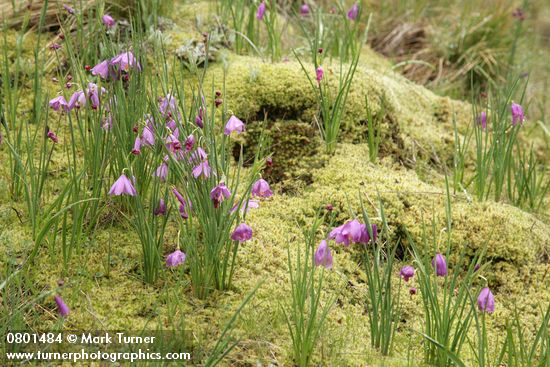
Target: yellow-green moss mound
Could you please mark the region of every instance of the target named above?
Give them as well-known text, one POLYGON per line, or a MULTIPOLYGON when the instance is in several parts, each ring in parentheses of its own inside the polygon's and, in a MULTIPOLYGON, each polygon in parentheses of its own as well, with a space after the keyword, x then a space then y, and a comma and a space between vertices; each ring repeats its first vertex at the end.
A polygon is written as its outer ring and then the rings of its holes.
MULTIPOLYGON (((144 286, 139 275, 140 250, 137 237, 130 228, 120 227, 100 231, 92 243, 82 248, 83 252, 73 259, 65 278, 65 296, 71 303, 72 313, 66 324, 75 329, 127 329, 183 327, 195 333, 194 348, 210 346, 226 322, 245 296, 260 281, 264 280, 250 306, 244 309, 236 334, 242 341, 226 361, 226 365, 291 364, 291 346, 282 309, 290 301, 287 264, 287 250, 290 245, 291 255, 304 246, 300 227, 308 226, 316 210, 327 203, 333 204, 337 219, 344 222, 360 210, 358 195, 362 195, 373 221, 380 224, 378 194, 384 204, 392 239, 403 238, 405 228, 419 244, 422 218, 428 222, 435 216, 438 232, 444 228, 445 195, 442 189, 422 182, 414 172, 395 166, 391 163, 375 165, 368 162, 366 145, 344 144, 324 168, 312 171, 314 183, 297 196, 276 195, 251 211, 248 220, 254 231, 254 239, 240 247, 234 290, 215 294, 205 302, 193 298, 187 276, 179 271, 164 271, 156 287, 144 286), (167 298, 178 299, 175 309, 166 309, 167 298)), ((452 199, 453 255, 465 250, 470 254, 486 245, 488 260, 493 261, 486 274, 492 288, 498 285, 496 317, 489 331, 496 334, 510 312, 513 302, 518 302, 526 323, 532 325, 540 320, 536 305, 549 301, 550 295, 544 290, 545 276, 550 266, 540 255, 548 250, 549 228, 531 215, 506 205, 491 203, 471 203, 459 196, 452 199)), ((368 318, 364 311, 365 279, 355 247, 345 248, 331 243, 334 252, 335 266, 327 275, 326 292, 339 292, 337 305, 331 313, 322 347, 324 363, 341 366, 361 366, 367 361, 377 361, 379 356, 368 348, 368 318)), ((52 289, 62 269, 45 248, 35 269, 39 269, 37 283, 52 289)), ((395 283, 402 293, 404 319, 409 327, 420 330, 422 322, 420 299, 408 296, 407 287, 395 283)), ((395 355, 405 356, 410 342, 415 349, 421 345, 418 337, 403 331, 398 334, 395 355)), ((2 247, 18 241, 18 232, 5 230, 2 239, 2 247)), ((13 222, 17 220, 15 213, 4 212, 5 220, 13 222)), ((164 253, 173 250, 173 245, 167 237, 164 253)), ((53 323, 53 315, 48 313, 39 320, 53 323)), ((398 366, 402 360, 388 360, 389 365, 398 366)), ((319 239, 331 229, 325 226, 319 239)), ((19 247, 30 247, 30 243, 21 243, 19 247)))
MULTIPOLYGON (((344 139, 357 142, 365 141, 367 115, 366 98, 374 115, 381 113, 381 103, 385 105, 385 116, 379 116, 382 123, 382 152, 393 156, 399 160, 412 165, 418 160, 441 162, 450 162, 453 138, 452 120, 454 116, 464 127, 470 117, 470 109, 467 104, 438 96, 427 90, 408 81, 388 68, 376 69, 366 64, 358 67, 348 99, 342 122, 344 139)), ((314 123, 318 109, 317 96, 298 62, 264 63, 253 57, 232 56, 227 58, 229 64, 226 77, 226 95, 224 99, 228 104, 229 110, 246 121, 279 120, 299 120, 310 123, 314 123)), ((326 65, 326 74, 334 91, 337 84, 336 65, 326 65)), ((217 83, 221 90, 222 72, 221 66, 214 66, 207 79, 211 76, 217 83)), ((313 65, 305 63, 306 68, 313 74, 313 65)))

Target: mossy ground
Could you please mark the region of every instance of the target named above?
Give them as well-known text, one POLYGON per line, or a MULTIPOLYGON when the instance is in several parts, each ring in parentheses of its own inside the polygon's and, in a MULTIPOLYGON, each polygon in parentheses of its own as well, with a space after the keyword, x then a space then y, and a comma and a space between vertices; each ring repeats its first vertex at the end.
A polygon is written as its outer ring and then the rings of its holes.
MULTIPOLYGON (((251 212, 249 221, 255 232, 254 240, 241 246, 234 290, 216 294, 206 301, 199 301, 192 296, 186 275, 180 271, 164 273, 159 283, 153 287, 144 285, 139 276, 140 249, 137 236, 123 224, 97 232, 90 243, 85 243, 73 258, 66 273, 60 264, 58 251, 49 251, 50 244, 45 245, 32 272, 37 289, 53 289, 58 278, 65 279, 64 294, 73 311, 66 324, 67 328, 84 329, 136 330, 174 327, 174 318, 183 317, 185 329, 193 331, 197 341, 195 348, 204 347, 212 341, 244 297, 260 279, 264 281, 251 303, 242 313, 237 332, 242 341, 227 361, 227 365, 277 362, 280 366, 291 364, 290 343, 281 309, 288 301, 287 247, 293 251, 303 245, 300 227, 307 225, 318 208, 333 203, 336 220, 340 221, 350 217, 348 207, 359 212, 359 194, 369 203, 369 211, 373 220, 377 221, 377 195, 381 197, 388 219, 392 240, 404 234, 398 232, 405 227, 418 239, 422 217, 428 222, 435 215, 438 230, 444 228, 444 193, 442 189, 422 182, 412 171, 392 166, 366 163, 366 146, 344 144, 324 168, 312 171, 313 184, 298 195, 276 195, 251 212), (171 297, 178 299, 175 309, 166 309, 171 297)), ((515 303, 519 304, 526 326, 540 321, 537 305, 550 301, 549 293, 540 291, 548 288, 548 264, 540 256, 550 237, 550 228, 531 215, 509 206, 493 203, 469 203, 458 197, 453 202, 453 252, 471 251, 486 244, 488 259, 493 261, 483 272, 496 288, 497 309, 491 320, 493 333, 500 333, 515 303)), ((334 248, 335 267, 327 277, 326 292, 340 292, 338 304, 331 313, 321 348, 325 363, 332 365, 362 365, 367 360, 378 361, 380 356, 368 348, 368 320, 364 311, 365 279, 357 254, 357 248, 334 248)), ((409 342, 420 354, 419 339, 410 330, 420 330, 422 319, 419 296, 410 297, 406 285, 397 282, 397 273, 396 282, 402 293, 403 307, 403 320, 395 347, 396 364, 405 363, 409 342)), ((25 227, 17 224, 18 218, 9 205, 3 204, 1 210, 3 221, 1 244, 5 250, 3 262, 23 257, 32 245, 25 227)), ((55 323, 54 303, 47 299, 39 309, 34 310, 30 319, 36 328, 42 329, 55 323)), ((174 244, 167 238, 165 252, 171 251, 174 244)))
MULTIPOLYGON (((323 155, 319 139, 311 135, 311 123, 316 113, 315 95, 297 62, 267 63, 250 56, 225 55, 229 64, 224 99, 228 109, 250 124, 250 136, 254 130, 253 124, 265 120, 269 126, 274 158, 274 178, 283 175, 278 193, 250 212, 249 223, 254 231, 254 238, 240 247, 233 290, 215 293, 204 302, 193 297, 186 270, 164 271, 155 287, 146 285, 141 280, 139 239, 128 224, 116 221, 102 227, 75 252, 67 267, 63 267, 57 244, 45 243, 28 276, 35 291, 55 289, 58 278, 64 278, 63 293, 72 310, 65 327, 71 329, 139 330, 160 328, 187 330, 192 350, 208 350, 242 300, 259 281, 264 280, 251 302, 243 311, 237 324, 236 335, 241 341, 225 361, 225 365, 259 366, 292 364, 291 344, 282 310, 289 301, 287 251, 293 254, 303 246, 301 228, 308 225, 319 208, 332 203, 335 226, 359 213, 361 196, 373 221, 380 223, 379 200, 383 203, 390 231, 389 242, 403 242, 397 269, 409 261, 406 230, 418 244, 423 226, 435 221, 438 237, 445 226, 445 206, 444 173, 452 158, 453 148, 452 119, 456 119, 462 132, 471 118, 471 107, 466 103, 439 96, 407 80, 392 70, 386 60, 367 51, 358 72, 343 120, 342 143, 333 157, 323 155), (380 162, 369 163, 365 134, 365 96, 375 112, 379 112, 381 97, 386 101, 385 115, 381 117, 383 138, 380 162), (298 128, 306 132, 294 136, 298 128), (278 154, 276 146, 284 146, 278 154)), ((465 252, 469 257, 486 245, 488 263, 482 270, 495 292, 497 307, 489 322, 489 331, 493 341, 503 333, 505 322, 516 304, 529 331, 541 320, 539 306, 550 303, 549 261, 550 227, 546 216, 536 216, 509 205, 490 201, 478 203, 463 195, 452 195, 452 267, 458 253, 465 252)), ((383 358, 369 347, 368 317, 365 312, 366 282, 357 248, 333 247, 335 267, 326 276, 325 291, 339 293, 337 305, 331 313, 315 361, 325 365, 346 366, 383 365, 389 366, 422 365, 422 338, 414 332, 422 329, 423 319, 420 296, 409 296, 408 287, 396 278, 395 286, 401 293, 403 311, 392 358, 383 358)), ((0 167, 0 241, 2 273, 20 263, 32 247, 29 231, 22 204, 10 201, 7 189, 8 175, 7 166, 0 167)), ((26 313, 28 325, 41 331, 57 323, 52 297, 44 299, 26 313)), ((175 14, 182 19, 169 33, 174 45, 200 35, 188 18, 206 6, 201 2, 198 8, 176 8, 175 14)), ((222 64, 214 63, 206 76, 221 90, 222 64)), ((170 253, 176 246, 169 234, 177 231, 173 221, 165 240, 164 253, 170 253)), ((0 146, 1 157, 7 157, 7 147, 0 146)), ((62 157, 55 154, 54 159, 63 167, 62 157)), ((324 236, 330 229, 327 222, 322 228, 324 236)), ((254 144, 244 136, 246 146, 253 148, 254 144)))

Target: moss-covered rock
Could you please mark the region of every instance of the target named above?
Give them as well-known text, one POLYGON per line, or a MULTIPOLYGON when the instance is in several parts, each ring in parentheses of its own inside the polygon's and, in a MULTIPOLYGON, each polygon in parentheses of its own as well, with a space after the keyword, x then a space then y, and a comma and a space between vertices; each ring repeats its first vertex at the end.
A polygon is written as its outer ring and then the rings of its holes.
MULTIPOLYGON (((340 220, 344 220, 350 217, 348 208, 352 208, 357 214, 360 210, 359 195, 368 203, 369 212, 375 217, 380 214, 376 211, 379 195, 384 205, 384 209, 393 238, 405 240, 402 230, 406 229, 417 242, 422 230, 422 222, 430 226, 433 217, 439 224, 439 229, 444 228, 446 194, 440 185, 436 186, 428 184, 419 179, 415 172, 395 165, 375 165, 368 162, 368 148, 363 145, 354 145, 344 144, 338 154, 330 160, 324 168, 313 173, 313 183, 293 205, 285 205, 293 208, 285 212, 285 216, 293 216, 297 219, 309 216, 318 208, 330 202, 334 206, 340 220)), ((519 268, 538 263, 540 252, 547 251, 550 244, 550 227, 532 215, 510 205, 488 201, 482 203, 472 202, 462 195, 454 195, 452 199, 452 235, 458 251, 465 249, 471 255, 486 245, 487 257, 495 262, 502 261, 513 264, 519 268)))
MULTIPOLYGON (((465 125, 471 116, 468 104, 437 96, 429 91, 410 82, 389 69, 382 71, 364 65, 358 67, 342 120, 342 135, 345 140, 356 142, 365 141, 367 114, 366 99, 373 113, 381 124, 382 145, 381 152, 393 156, 397 160, 413 166, 417 160, 451 163, 453 138, 452 119, 456 118, 458 125, 465 125), (379 115, 382 109, 382 100, 384 104, 384 116, 379 115)), ((226 94, 224 99, 230 111, 246 121, 281 120, 297 120, 314 124, 318 111, 317 97, 298 62, 264 63, 255 58, 240 56, 230 56, 227 61, 229 65, 225 78, 226 94)), ((207 80, 214 80, 219 90, 222 86, 223 68, 215 64, 207 74, 207 80)), ((337 84, 336 65, 326 65, 326 74, 334 93, 337 84)), ((313 74, 313 68, 309 63, 304 64, 313 74)))
MULTIPOLYGON (((284 192, 293 191, 312 183, 312 170, 323 166, 328 157, 324 152, 318 131, 311 124, 297 121, 266 121, 266 123, 253 123, 248 125, 247 130, 241 138, 244 142, 243 149, 243 159, 245 163, 252 162, 260 144, 265 151, 269 152, 271 160, 262 173, 263 178, 272 183, 281 183, 284 192)), ((236 160, 239 159, 241 145, 235 145, 233 153, 236 160)))

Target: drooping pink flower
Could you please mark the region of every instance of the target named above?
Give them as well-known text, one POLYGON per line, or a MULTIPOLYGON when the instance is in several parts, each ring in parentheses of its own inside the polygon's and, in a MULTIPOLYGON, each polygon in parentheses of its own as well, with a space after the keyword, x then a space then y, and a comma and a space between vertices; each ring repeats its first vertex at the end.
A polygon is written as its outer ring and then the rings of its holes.
POLYGON ((204 127, 202 117, 201 118, 198 114, 195 118, 195 122, 198 127, 202 129, 204 127))
POLYGON ((192 134, 188 136, 185 141, 185 150, 188 152, 192 150, 195 143, 195 138, 193 134, 192 134))
POLYGON ((258 7, 256 15, 256 18, 259 20, 263 20, 266 10, 266 5, 264 1, 262 1, 258 7))
POLYGON ((495 302, 494 297, 492 293, 488 287, 486 287, 481 290, 477 300, 477 304, 480 311, 489 313, 493 313, 495 308, 495 302))
POLYGON ((133 148, 131 152, 134 155, 140 155, 141 153, 141 140, 139 136, 137 137, 136 137, 133 148))
POLYGON ((181 143, 178 139, 174 134, 170 134, 166 139, 165 142, 166 146, 172 153, 176 153, 182 149, 181 143))
POLYGON ((134 196, 138 195, 130 179, 126 176, 123 173, 115 182, 112 186, 109 192, 109 195, 116 196, 125 195, 134 196))
POLYGON ((221 184, 219 184, 212 189, 210 193, 210 197, 213 203, 214 207, 214 208, 218 208, 220 203, 231 196, 231 194, 229 190, 226 185, 222 182, 219 183, 221 184))
MULTIPOLYGON (((343 225, 336 227, 332 229, 328 236, 329 240, 330 239, 336 240, 337 238, 341 238, 341 232, 345 224, 341 224, 343 225)), ((342 241, 340 240, 336 243, 341 243, 342 241)))
POLYGON ((178 131, 176 122, 174 119, 170 118, 166 123, 166 127, 172 131, 176 132, 178 134, 174 134, 177 135, 175 136, 179 138, 179 131, 178 131))
POLYGON ((102 79, 107 79, 109 72, 109 60, 105 60, 94 66, 91 70, 91 74, 95 76, 99 75, 102 79))
POLYGON ((525 117, 524 112, 522 106, 516 103, 512 103, 511 108, 512 120, 512 124, 513 126, 517 125, 518 121, 521 125, 524 121, 525 117))
POLYGON ((333 260, 330 249, 328 245, 326 240, 322 240, 319 245, 316 251, 315 252, 314 257, 315 265, 318 266, 323 266, 328 269, 331 269, 333 264, 333 260))
POLYGON ((154 176, 159 178, 162 182, 165 182, 167 177, 168 171, 168 166, 167 164, 163 162, 155 171, 154 176))
POLYGON ((49 46, 50 49, 55 51, 56 50, 60 49, 62 46, 59 44, 55 42, 53 43, 49 46))
POLYGON ((176 188, 173 188, 172 191, 175 196, 179 202, 180 203, 179 208, 180 215, 183 219, 187 219, 188 218, 188 214, 186 209, 187 205, 187 203, 183 196, 179 192, 176 188))
POLYGON ((207 154, 202 147, 198 147, 191 155, 189 159, 190 162, 199 162, 207 159, 207 154))
POLYGON ((187 210, 187 206, 186 202, 184 202, 179 205, 179 211, 180 215, 183 219, 187 219, 189 215, 188 216, 187 210))
MULTIPOLYGON (((89 82, 86 92, 90 101, 90 106, 92 109, 96 109, 99 107, 100 103, 100 99, 99 88, 97 84, 89 82)), ((101 87, 101 94, 105 93, 105 89, 101 87)))
POLYGON ((195 178, 199 178, 201 175, 203 178, 207 178, 210 176, 211 170, 207 160, 201 161, 198 165, 193 168, 192 173, 195 178))
POLYGON ((75 10, 71 7, 65 4, 63 4, 63 8, 70 14, 73 15, 75 14, 75 10))
POLYGON ((432 261, 432 266, 435 268, 437 277, 438 276, 446 276, 448 272, 447 265, 445 257, 441 254, 437 253, 432 261))
POLYGON ((182 194, 175 188, 173 188, 172 191, 177 200, 182 204, 186 203, 185 202, 185 200, 182 194))
POLYGON ((111 28, 115 26, 116 22, 114 19, 114 18, 107 14, 106 14, 102 16, 102 21, 104 25, 108 28, 111 28))
POLYGON ((179 113, 178 112, 177 99, 169 93, 165 97, 160 99, 159 111, 163 116, 164 117, 178 117, 179 113))
POLYGON ((110 60, 110 64, 118 66, 121 71, 128 71, 131 67, 141 71, 141 66, 131 51, 126 51, 114 57, 110 60))
POLYGON ((305 4, 305 3, 301 5, 300 10, 300 14, 303 16, 309 15, 310 11, 308 4, 305 4))
POLYGON ((336 243, 342 244, 347 247, 352 242, 357 243, 361 242, 363 234, 362 228, 362 224, 356 219, 347 222, 343 225, 333 229, 329 234, 329 239, 334 239, 336 243))
POLYGON ((322 66, 319 66, 316 70, 316 79, 319 84, 323 78, 324 74, 324 70, 323 70, 322 66))
POLYGON ((58 139, 57 135, 52 131, 50 129, 47 133, 47 138, 49 138, 52 142, 57 143, 58 143, 58 139))
POLYGON ((250 240, 252 237, 253 232, 251 227, 244 223, 241 223, 233 232, 231 236, 231 239, 235 241, 244 242, 250 240))
POLYGON ((199 107, 198 113, 196 117, 195 118, 195 122, 198 127, 202 129, 204 127, 203 120, 204 115, 204 111, 203 107, 199 107))
POLYGON ((405 280, 403 281, 408 282, 408 280, 414 276, 415 270, 413 266, 408 265, 403 267, 402 267, 400 271, 400 276, 405 280))
POLYGON ((153 131, 153 127, 149 124, 148 124, 143 128, 141 137, 142 139, 142 144, 146 146, 154 146, 155 144, 155 136, 153 131))
POLYGON ((251 191, 252 195, 265 198, 272 196, 273 194, 268 183, 268 182, 263 179, 258 179, 253 185, 251 191))
POLYGON ((481 125, 482 129, 486 129, 487 127, 487 113, 484 111, 482 111, 476 119, 478 124, 481 125))
POLYGON ((348 10, 347 15, 348 19, 352 20, 356 20, 358 16, 359 12, 359 7, 358 3, 354 3, 350 9, 348 10))
POLYGON ((417 294, 417 288, 413 287, 412 287, 410 288, 409 289, 409 294, 412 296, 417 294))
POLYGON ((169 267, 175 267, 185 262, 186 258, 186 254, 181 251, 178 248, 177 250, 170 254, 166 257, 166 266, 169 267))
POLYGON ((70 311, 69 307, 65 304, 64 300, 58 295, 55 295, 54 298, 55 302, 56 302, 59 314, 63 317, 67 317, 69 315, 70 311))
POLYGON ((62 108, 66 111, 68 110, 68 104, 64 97, 62 96, 57 96, 49 101, 49 106, 55 111, 59 111, 61 107, 62 108))
MULTIPOLYGON (((371 235, 368 230, 367 226, 365 224, 361 224, 361 239, 359 242, 364 244, 368 244, 371 240, 371 235)), ((376 242, 377 238, 378 231, 377 226, 376 224, 372 224, 371 228, 372 234, 372 242, 376 242)))
POLYGON ((153 212, 155 216, 165 215, 167 211, 166 205, 163 199, 161 198, 158 205, 153 212))
POLYGON ((224 129, 224 134, 228 136, 231 135, 232 132, 236 132, 238 134, 244 132, 245 128, 245 126, 243 122, 239 119, 236 116, 232 115, 227 122, 224 129))
POLYGON ((86 105, 86 97, 85 93, 81 90, 74 92, 70 99, 68 105, 68 109, 71 110, 75 108, 79 109, 80 108, 86 105))

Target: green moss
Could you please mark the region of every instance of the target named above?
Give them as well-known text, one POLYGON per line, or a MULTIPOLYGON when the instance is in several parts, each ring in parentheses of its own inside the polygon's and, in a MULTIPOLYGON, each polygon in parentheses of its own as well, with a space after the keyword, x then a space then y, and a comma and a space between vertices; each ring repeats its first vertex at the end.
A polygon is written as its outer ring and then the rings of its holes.
MULTIPOLYGON (((72 329, 119 329, 133 330, 175 327, 174 319, 185 319, 185 329, 194 331, 190 349, 198 351, 212 346, 224 325, 245 296, 260 280, 264 281, 251 303, 242 313, 236 332, 241 342, 225 361, 225 365, 291 364, 291 345, 281 308, 290 302, 287 265, 287 249, 290 245, 292 255, 303 246, 300 227, 307 226, 318 207, 329 202, 334 203, 337 220, 342 221, 349 218, 348 203, 354 211, 359 211, 358 190, 366 194, 366 201, 374 221, 380 223, 375 211, 378 193, 384 202, 393 240, 400 235, 399 231, 406 227, 418 242, 420 219, 430 220, 433 214, 439 221, 438 229, 443 228, 444 198, 442 191, 419 180, 415 173, 391 164, 375 165, 368 163, 366 146, 344 144, 324 168, 312 171, 313 183, 298 196, 278 195, 261 203, 260 208, 251 211, 247 221, 254 229, 254 239, 240 247, 233 291, 215 292, 209 300, 201 301, 193 298, 187 275, 179 271, 164 271, 158 284, 154 287, 144 285, 139 276, 140 248, 138 238, 129 227, 121 226, 99 230, 92 242, 83 244, 70 263, 68 273, 64 273, 58 257, 60 250, 50 251, 52 244, 45 244, 31 274, 35 288, 55 290, 57 279, 64 278, 65 284, 60 291, 73 311, 65 324, 72 329)), ((539 302, 548 302, 549 296, 543 286, 548 265, 538 254, 550 237, 550 229, 531 216, 515 208, 495 203, 472 204, 455 197, 453 201, 453 252, 465 248, 472 252, 487 240, 488 254, 495 260, 484 273, 488 276, 491 287, 496 288, 497 311, 489 329, 491 333, 498 333, 515 302, 521 305, 522 319, 529 327, 541 321, 536 307, 539 302)), ((320 346, 323 356, 317 354, 314 360, 331 365, 348 366, 362 366, 365 362, 395 366, 406 365, 405 357, 410 349, 414 363, 420 363, 421 340, 408 329, 421 330, 422 324, 420 297, 408 297, 406 286, 399 286, 403 303, 403 322, 397 335, 395 358, 383 359, 368 347, 368 320, 363 304, 366 295, 365 276, 358 262, 355 249, 332 245, 336 266, 327 276, 325 289, 329 292, 340 292, 336 306, 330 314, 325 336, 320 346)), ((26 253, 33 244, 21 239, 27 230, 13 225, 18 218, 4 206, 2 211, 7 222, 2 231, 2 248, 20 248, 20 254, 26 253)), ((47 328, 55 322, 55 306, 51 298, 46 298, 29 318, 35 328, 47 328)), ((174 249, 168 235, 163 254, 174 249)))
POLYGON ((203 41, 202 32, 208 32, 215 23, 211 20, 213 3, 206 1, 193 1, 184 5, 183 2, 177 2, 174 6, 173 12, 170 16, 163 28, 163 47, 169 52, 176 53, 180 47, 190 43, 203 41))
MULTIPOLYGON (((456 117, 459 124, 465 125, 471 115, 467 104, 440 97, 419 86, 413 84, 389 69, 377 69, 363 65, 358 68, 343 117, 342 122, 344 140, 357 142, 365 141, 367 115, 365 98, 368 98, 369 106, 375 115, 381 113, 381 101, 384 100, 385 116, 379 116, 382 126, 382 153, 390 155, 400 161, 413 165, 418 161, 450 162, 452 158, 452 145, 453 139, 452 118, 456 117)), ((239 56, 229 56, 228 61, 229 66, 226 77, 226 94, 224 99, 230 111, 246 121, 281 120, 295 120, 312 123, 318 111, 316 96, 298 62, 264 63, 255 58, 239 56)), ((219 64, 213 66, 207 75, 207 81, 214 80, 218 89, 222 89, 222 68, 219 64)), ((336 65, 326 65, 326 73, 334 92, 336 87, 336 65)), ((306 63, 306 68, 313 71, 313 67, 306 63)))
MULTIPOLYGON (((368 149, 363 145, 355 145, 343 144, 339 153, 329 161, 325 168, 313 174, 313 185, 297 200, 308 204, 307 215, 316 207, 331 202, 343 218, 350 216, 347 212, 348 202, 357 213, 359 209, 359 191, 371 203, 370 208, 374 208, 379 194, 383 202, 392 233, 397 237, 404 234, 399 230, 406 228, 416 238, 420 236, 423 219, 428 225, 434 216, 443 228, 445 218, 445 192, 437 186, 430 185, 420 180, 414 172, 394 165, 373 165, 368 162, 368 149)), ((454 243, 465 245, 470 253, 486 245, 488 257, 500 261, 505 261, 520 267, 537 262, 538 255, 548 243, 550 236, 550 227, 533 216, 509 205, 491 202, 480 203, 470 202, 464 196, 455 196, 452 201, 453 227, 453 235, 454 243)), ((285 214, 304 217, 302 204, 296 203, 295 207, 302 209, 285 214)))
MULTIPOLYGON (((318 130, 308 123, 293 121, 279 121, 275 122, 267 121, 267 123, 256 123, 248 124, 247 131, 240 137, 244 140, 243 153, 243 162, 252 162, 261 142, 264 149, 268 152, 272 159, 272 163, 266 166, 261 176, 272 184, 281 183, 284 192, 295 192, 305 185, 312 184, 312 169, 322 167, 327 158, 322 147, 318 130)), ((241 145, 234 145, 234 158, 239 159, 241 145)))

